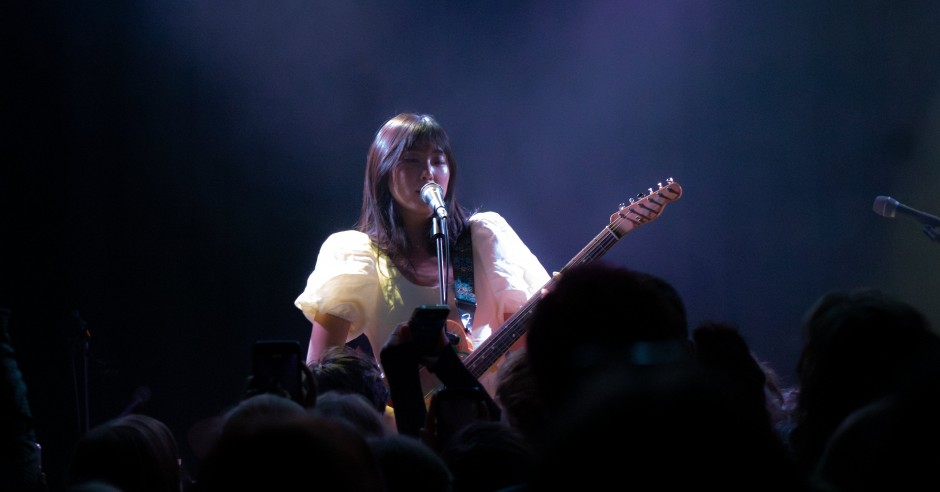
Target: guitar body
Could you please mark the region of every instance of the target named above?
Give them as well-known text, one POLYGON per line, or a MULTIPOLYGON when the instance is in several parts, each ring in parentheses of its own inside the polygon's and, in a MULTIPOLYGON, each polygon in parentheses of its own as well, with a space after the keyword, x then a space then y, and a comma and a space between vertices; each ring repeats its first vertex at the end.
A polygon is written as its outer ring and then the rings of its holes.
MULTIPOLYGON (((664 186, 661 182, 656 189, 650 188, 646 194, 641 193, 624 204, 610 217, 609 224, 518 310, 477 347, 466 345, 469 350, 457 350, 461 353, 470 352, 461 359, 471 373, 479 380, 491 395, 495 394, 496 374, 499 364, 507 353, 522 346, 527 328, 526 323, 544 292, 550 291, 557 277, 574 265, 587 263, 598 259, 604 254, 625 235, 633 230, 658 218, 667 204, 682 197, 682 187, 670 177, 664 186)), ((427 400, 442 383, 429 370, 421 369, 422 388, 427 400)), ((463 329, 456 322, 448 321, 456 326, 449 325, 448 329, 453 333, 463 335, 463 329)))

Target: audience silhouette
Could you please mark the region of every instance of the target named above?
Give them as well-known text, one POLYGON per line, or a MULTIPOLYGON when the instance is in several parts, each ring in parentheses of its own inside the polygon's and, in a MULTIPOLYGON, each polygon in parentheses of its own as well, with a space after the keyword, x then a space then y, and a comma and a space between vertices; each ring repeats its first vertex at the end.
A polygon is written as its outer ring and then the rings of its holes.
POLYGON ((727 378, 729 383, 735 385, 747 404, 753 407, 752 411, 765 414, 768 420, 771 421, 771 411, 779 404, 776 387, 763 366, 751 351, 745 339, 732 324, 717 322, 706 322, 695 328, 692 333, 695 359, 701 369, 712 372, 715 377, 727 378))
POLYGON ((161 421, 150 416, 138 414, 129 414, 105 422, 93 428, 79 439, 73 451, 66 477, 66 485, 72 487, 87 482, 105 482, 125 492, 178 492, 187 485, 184 480, 186 476, 181 466, 181 460, 177 442, 172 431, 161 421))
POLYGON ((691 489, 796 491, 802 487, 786 447, 772 424, 764 401, 765 376, 737 333, 704 327, 697 332, 703 347, 698 352, 689 335, 684 304, 678 292, 666 281, 650 274, 600 262, 573 267, 562 273, 537 306, 530 321, 527 352, 538 394, 547 411, 543 432, 535 442, 538 457, 530 485, 533 491, 573 487, 584 491, 608 486, 614 475, 619 486, 640 490, 674 490, 691 489), (729 355, 736 360, 732 363, 716 360, 729 355))
POLYGON ((369 352, 364 352, 348 345, 327 347, 318 360, 308 366, 320 394, 325 394, 330 392, 353 393, 361 395, 382 415, 386 425, 394 430, 396 426, 393 408, 388 405, 390 397, 389 389, 374 356, 369 352))
POLYGON ((753 411, 753 404, 727 379, 688 364, 641 371, 620 368, 596 377, 581 394, 581 399, 568 406, 566 412, 552 419, 552 432, 541 441, 538 461, 530 484, 533 491, 566 489, 587 490, 605 489, 612 483, 627 490, 653 490, 794 491, 804 490, 786 449, 765 416, 753 411))
POLYGON ((681 364, 691 360, 690 342, 684 303, 672 285, 652 275, 599 261, 574 266, 561 273, 550 291, 545 293, 529 320, 527 353, 537 393, 549 417, 581 398, 584 388, 599 376, 621 367, 640 367, 681 364))
POLYGON ((377 492, 385 490, 381 470, 365 438, 350 425, 340 420, 317 417, 311 413, 277 419, 263 418, 256 421, 250 426, 242 426, 235 433, 225 429, 201 464, 199 477, 194 486, 195 492, 207 492, 241 490, 284 490, 319 489, 337 492, 377 492))
POLYGON ((316 408, 312 411, 317 415, 328 418, 340 419, 347 422, 367 437, 381 437, 394 432, 382 415, 365 397, 357 393, 347 393, 331 390, 320 395, 317 399, 316 408))
MULTIPOLYGON (((799 391, 794 427, 790 435, 791 445, 801 471, 810 477, 818 466, 826 447, 838 429, 852 416, 863 422, 850 427, 841 438, 843 444, 874 419, 887 416, 880 412, 898 412, 907 406, 900 404, 913 394, 923 394, 922 389, 940 376, 940 340, 923 314, 911 305, 879 290, 861 289, 826 293, 807 312, 803 329, 805 343, 797 367, 799 391), (865 414, 855 414, 865 408, 865 414)), ((837 456, 830 456, 828 466, 833 467, 837 456)))
POLYGON ((823 451, 810 480, 816 491, 860 492, 896 490, 937 490, 940 486, 935 467, 940 460, 940 453, 936 445, 940 436, 940 421, 936 418, 940 410, 940 381, 934 379, 921 387, 909 389, 877 400, 853 412, 836 428, 823 451))
POLYGON ((803 330, 806 341, 798 365, 800 391, 797 409, 798 423, 792 434, 794 447, 802 464, 810 469, 819 456, 829 436, 850 413, 922 377, 919 373, 925 361, 918 356, 933 337, 926 319, 913 308, 878 291, 865 290, 853 292, 837 292, 826 294, 808 311, 803 330))
POLYGON ((17 361, 9 329, 11 311, 6 308, 0 308, 0 490, 20 491, 24 492, 41 491, 47 487, 41 464, 41 448, 37 440, 33 419, 28 400, 27 388, 17 361))
POLYGON ((437 451, 443 446, 442 436, 435 431, 449 427, 440 424, 438 397, 444 389, 444 395, 466 397, 465 402, 474 405, 478 404, 484 408, 477 413, 489 420, 500 420, 502 411, 482 385, 463 364, 442 329, 436 344, 429 348, 419 346, 412 337, 407 323, 402 323, 394 329, 380 351, 380 360, 386 376, 395 410, 395 418, 398 433, 420 438, 437 451), (431 401, 426 401, 422 388, 419 371, 423 366, 437 376, 445 386, 429 397, 431 401))
POLYGON ((451 471, 441 456, 428 446, 414 437, 394 434, 368 441, 380 465, 388 492, 449 492, 453 490, 451 471))
MULTIPOLYGON (((183 466, 175 436, 161 420, 141 414, 123 415, 94 427, 77 442, 64 477, 68 492, 200 492, 318 488, 335 491, 504 492, 619 487, 638 490, 717 489, 727 491, 814 492, 861 492, 891 490, 931 490, 940 486, 932 471, 940 455, 933 445, 940 436, 940 340, 921 311, 877 289, 827 292, 808 308, 802 327, 804 340, 793 388, 782 388, 777 373, 754 353, 736 324, 706 321, 689 330, 683 298, 669 282, 652 274, 600 261, 569 267, 551 282, 528 320, 526 346, 509 354, 499 367, 493 396, 467 370, 443 332, 435 347, 421 349, 413 343, 407 323, 397 326, 380 352, 381 365, 349 347, 330 347, 312 366, 302 368, 306 379, 301 402, 280 391, 259 391, 250 378, 239 400, 208 422, 194 463, 183 466), (423 393, 419 371, 431 370, 444 385, 429 395, 423 393)), ((3 489, 46 492, 25 396, 6 329, 0 342, 4 393, 3 489)))
POLYGON ((361 394, 378 412, 385 412, 389 397, 389 390, 383 379, 381 370, 372 356, 348 346, 333 346, 324 350, 319 359, 308 366, 316 381, 318 391, 322 394, 331 391, 361 394))
POLYGON ((505 359, 498 369, 496 376, 495 400, 502 410, 502 421, 511 427, 518 430, 530 440, 534 439, 545 423, 546 410, 537 392, 526 348, 523 347, 506 355, 505 359))
POLYGON ((307 408, 287 396, 270 393, 261 393, 244 399, 223 414, 220 420, 219 433, 233 433, 248 432, 260 423, 274 422, 299 416, 306 415, 307 408))
POLYGON ((523 487, 529 484, 535 459, 535 452, 525 435, 503 422, 479 420, 467 424, 455 433, 442 448, 440 453, 453 475, 453 492, 487 492, 504 491, 514 487, 523 487))

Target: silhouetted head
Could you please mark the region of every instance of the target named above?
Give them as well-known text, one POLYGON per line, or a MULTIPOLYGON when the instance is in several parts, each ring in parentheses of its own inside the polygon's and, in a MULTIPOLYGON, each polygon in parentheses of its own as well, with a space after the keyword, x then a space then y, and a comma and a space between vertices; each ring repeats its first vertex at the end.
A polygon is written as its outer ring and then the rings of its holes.
POLYGON ((848 292, 831 292, 821 297, 808 311, 803 328, 805 343, 798 364, 797 372, 800 388, 797 409, 797 425, 791 436, 798 456, 805 467, 812 467, 835 428, 852 412, 878 399, 916 386, 940 374, 940 341, 924 315, 914 307, 879 290, 864 289, 848 292))
POLYGON ((78 440, 73 451, 68 472, 67 483, 73 485, 91 481, 105 482, 118 488, 123 492, 179 492, 181 479, 180 456, 175 436, 164 423, 152 417, 139 414, 129 414, 106 422, 92 429, 78 440))
POLYGON ((328 391, 320 395, 313 413, 322 417, 338 419, 347 422, 368 438, 384 436, 390 432, 382 413, 377 410, 362 394, 333 391, 328 391))
POLYGON ((651 367, 641 371, 626 368, 597 375, 589 384, 579 401, 574 402, 553 420, 551 428, 538 448, 538 458, 530 491, 573 490, 606 490, 611 482, 625 490, 698 490, 795 492, 800 481, 784 446, 766 417, 750 410, 737 389, 728 385, 728 380, 687 363, 683 365, 651 367))
POLYGON ((345 422, 302 415, 276 420, 267 419, 239 432, 224 432, 204 459, 194 491, 207 492, 241 490, 298 490, 309 489, 352 492, 385 491, 380 470, 364 437, 345 422))
POLYGON ((688 358, 689 334, 684 303, 672 285, 653 275, 601 262, 575 266, 563 272, 536 306, 529 323, 527 348, 534 378, 544 402, 550 408, 576 397, 577 389, 594 375, 619 367, 638 367, 685 362, 688 358))
POLYGON ((394 434, 375 439, 370 439, 369 444, 381 467, 388 492, 448 492, 452 490, 452 475, 447 465, 438 453, 418 439, 410 436, 394 434))
POLYGON ((383 380, 382 373, 374 357, 342 345, 327 348, 316 362, 309 366, 311 372, 315 377, 318 390, 321 394, 332 391, 361 394, 378 412, 384 412, 389 398, 388 388, 383 380))

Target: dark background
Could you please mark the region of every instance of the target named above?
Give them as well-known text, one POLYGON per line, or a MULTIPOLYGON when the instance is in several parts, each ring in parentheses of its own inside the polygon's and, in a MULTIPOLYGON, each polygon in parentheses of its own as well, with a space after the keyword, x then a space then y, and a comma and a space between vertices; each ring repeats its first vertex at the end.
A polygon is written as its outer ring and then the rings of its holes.
POLYGON ((142 387, 153 396, 135 409, 162 419, 177 432, 186 454, 189 428, 234 403, 248 373, 251 342, 264 338, 297 339, 305 348, 310 326, 293 304, 314 264, 319 245, 330 232, 350 228, 358 216, 366 151, 381 122, 403 110, 435 115, 451 135, 460 167, 460 196, 465 205, 501 212, 548 269, 558 270, 604 227, 620 202, 672 176, 686 192, 654 222, 629 234, 604 259, 659 275, 674 284, 686 300, 691 324, 718 319, 738 324, 755 351, 790 384, 801 344, 799 329, 803 313, 826 291, 867 286, 881 288, 921 308, 940 327, 940 250, 911 218, 886 219, 871 212, 874 197, 885 194, 926 212, 940 215, 940 3, 928 1, 583 1, 266 1, 199 0, 184 2, 11 2, 2 12, 5 54, 0 303, 12 310, 11 327, 53 485, 83 424, 80 412, 82 340, 89 341, 88 420, 92 425, 122 413, 142 387))

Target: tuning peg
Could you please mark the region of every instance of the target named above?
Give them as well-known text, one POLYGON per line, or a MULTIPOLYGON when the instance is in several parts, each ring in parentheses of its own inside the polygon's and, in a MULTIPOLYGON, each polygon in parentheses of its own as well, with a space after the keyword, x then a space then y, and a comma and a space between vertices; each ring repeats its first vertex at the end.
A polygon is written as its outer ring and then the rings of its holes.
POLYGON ((674 179, 671 177, 670 177, 666 179, 667 185, 670 184, 674 183, 674 179))
POLYGON ((618 210, 622 210, 627 207, 625 203, 620 203, 618 207, 618 210))
POLYGON ((654 192, 655 191, 651 188, 648 188, 648 195, 652 195, 654 192))

